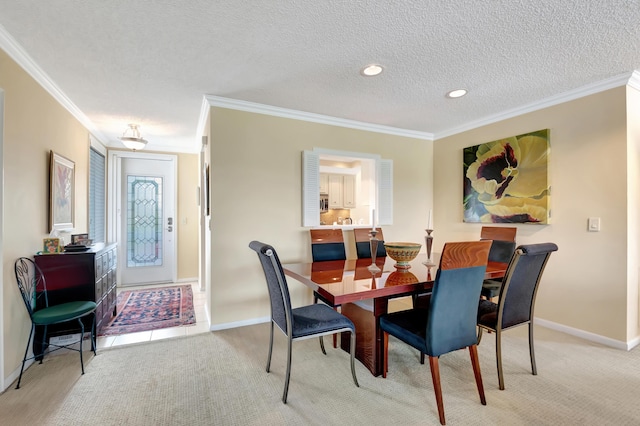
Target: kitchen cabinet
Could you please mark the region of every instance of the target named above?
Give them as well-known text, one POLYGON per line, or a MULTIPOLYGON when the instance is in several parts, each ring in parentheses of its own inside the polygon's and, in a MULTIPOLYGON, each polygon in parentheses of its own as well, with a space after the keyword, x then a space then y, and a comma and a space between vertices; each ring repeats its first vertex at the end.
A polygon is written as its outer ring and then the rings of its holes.
POLYGON ((329 186, 328 191, 329 209, 348 209, 356 207, 355 184, 355 176, 351 175, 329 174, 328 177, 328 182, 329 186))
POLYGON ((319 190, 320 194, 328 194, 329 192, 329 174, 324 173, 320 173, 320 185, 319 190))
POLYGON ((351 175, 343 175, 343 207, 348 209, 356 207, 355 180, 355 176, 351 175))

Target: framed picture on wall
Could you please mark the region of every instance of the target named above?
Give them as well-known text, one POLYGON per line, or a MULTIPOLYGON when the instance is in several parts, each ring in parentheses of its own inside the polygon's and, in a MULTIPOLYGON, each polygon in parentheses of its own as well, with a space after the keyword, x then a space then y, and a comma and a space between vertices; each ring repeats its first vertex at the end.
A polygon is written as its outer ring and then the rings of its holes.
POLYGON ((74 187, 75 163, 72 161, 52 151, 51 150, 50 155, 49 208, 49 232, 53 230, 68 230, 74 228, 74 187))
POLYGON ((549 224, 550 185, 548 179, 548 168, 550 149, 549 129, 543 129, 535 132, 514 136, 469 147, 463 149, 463 200, 464 222, 479 223, 510 223, 549 224))

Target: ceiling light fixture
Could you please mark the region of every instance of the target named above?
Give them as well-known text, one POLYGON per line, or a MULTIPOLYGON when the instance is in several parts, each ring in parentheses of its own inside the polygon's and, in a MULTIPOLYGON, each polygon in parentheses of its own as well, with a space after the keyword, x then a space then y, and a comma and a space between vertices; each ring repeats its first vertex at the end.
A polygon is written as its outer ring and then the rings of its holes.
POLYGON ((376 76, 380 74, 383 70, 382 66, 377 64, 371 64, 366 66, 361 70, 361 74, 368 77, 372 76, 376 76))
POLYGON ((467 94, 467 90, 465 89, 458 89, 450 91, 446 94, 446 97, 451 98, 458 98, 463 96, 467 94))
POLYGON ((125 147, 134 151, 138 150, 142 150, 146 145, 148 141, 142 138, 137 124, 128 124, 129 128, 124 131, 122 136, 118 138, 121 140, 125 147))

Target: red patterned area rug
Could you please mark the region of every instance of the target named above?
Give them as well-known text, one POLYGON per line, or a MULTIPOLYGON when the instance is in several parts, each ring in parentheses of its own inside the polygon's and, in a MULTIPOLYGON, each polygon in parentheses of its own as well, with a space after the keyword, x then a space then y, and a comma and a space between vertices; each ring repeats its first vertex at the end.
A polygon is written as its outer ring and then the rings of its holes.
POLYGON ((99 335, 117 335, 186 325, 195 323, 195 316, 192 290, 190 284, 181 286, 156 288, 121 292, 118 296, 117 303, 117 315, 107 327, 103 328, 99 335))

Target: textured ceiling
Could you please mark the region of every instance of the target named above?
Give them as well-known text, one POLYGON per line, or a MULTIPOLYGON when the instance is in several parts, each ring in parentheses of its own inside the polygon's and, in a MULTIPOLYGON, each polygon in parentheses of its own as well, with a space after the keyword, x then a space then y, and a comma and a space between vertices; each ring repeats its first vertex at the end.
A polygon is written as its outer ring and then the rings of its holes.
POLYGON ((151 149, 193 152, 198 151, 198 127, 205 94, 407 130, 437 138, 472 125, 567 93, 610 84, 623 85, 640 66, 640 1, 520 0, 437 0, 366 1, 362 0, 275 1, 199 0, 186 1, 74 0, 47 1, 27 0, 0 0, 0 46, 22 64, 28 63, 82 114, 97 138, 110 145, 121 146, 118 139, 129 123, 138 123, 151 149), (369 62, 383 64, 384 72, 376 78, 361 77, 359 70, 369 62), (447 90, 466 87, 470 94, 455 101, 444 97, 447 90))

